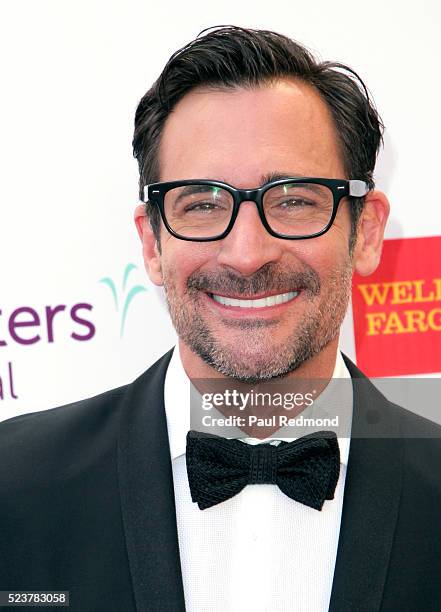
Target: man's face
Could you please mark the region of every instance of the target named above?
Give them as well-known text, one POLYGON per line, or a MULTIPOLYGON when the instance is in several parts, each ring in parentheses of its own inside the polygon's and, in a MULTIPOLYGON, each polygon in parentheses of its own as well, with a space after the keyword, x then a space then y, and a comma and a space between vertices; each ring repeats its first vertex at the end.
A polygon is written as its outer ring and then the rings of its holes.
MULTIPOLYGON (((224 240, 203 243, 183 241, 171 236, 161 224, 161 253, 145 246, 145 253, 149 251, 147 267, 154 283, 164 285, 172 321, 180 338, 187 350, 222 374, 231 377, 255 382, 287 374, 331 345, 336 347, 339 329, 347 307, 351 287, 352 263, 348 248, 350 225, 348 203, 342 200, 336 219, 328 232, 317 238, 291 241, 272 237, 263 227, 254 202, 242 202, 234 228, 224 240), (249 301, 282 294, 288 301, 260 307, 221 304, 216 295, 249 301)), ((227 91, 193 90, 179 102, 167 120, 159 153, 161 181, 202 178, 223 181, 239 188, 257 188, 272 174, 334 178, 346 178, 336 132, 329 110, 318 94, 309 86, 296 81, 286 80, 251 90, 239 89, 227 91)))

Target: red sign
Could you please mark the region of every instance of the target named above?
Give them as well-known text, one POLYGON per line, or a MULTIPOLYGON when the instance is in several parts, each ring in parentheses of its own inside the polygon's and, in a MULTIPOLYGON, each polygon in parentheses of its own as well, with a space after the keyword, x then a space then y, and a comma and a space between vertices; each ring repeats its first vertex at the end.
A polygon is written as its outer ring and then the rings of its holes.
POLYGON ((354 274, 352 298, 357 365, 367 376, 393 376, 441 372, 441 237, 425 237, 385 240, 380 266, 372 275, 365 277, 354 274))

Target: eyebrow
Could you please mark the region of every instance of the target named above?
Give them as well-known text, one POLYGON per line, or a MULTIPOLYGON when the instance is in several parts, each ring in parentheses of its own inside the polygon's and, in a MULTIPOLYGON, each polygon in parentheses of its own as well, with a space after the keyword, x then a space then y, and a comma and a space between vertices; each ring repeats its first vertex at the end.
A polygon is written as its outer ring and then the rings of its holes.
MULTIPOLYGON (((261 185, 275 181, 290 179, 307 178, 302 175, 297 174, 293 173, 282 173, 273 171, 260 176, 261 185)), ((320 186, 313 184, 309 184, 306 188, 310 191, 319 194, 324 194, 320 186)))
MULTIPOLYGON (((259 186, 247 187, 253 189, 259 187, 267 183, 280 180, 291 179, 303 178, 305 176, 300 174, 292 173, 282 173, 275 171, 271 171, 262 175, 261 174, 259 181, 259 186)), ((229 181, 222 177, 223 178, 213 179, 225 183, 231 185, 229 181)))
POLYGON ((211 192, 216 189, 218 190, 218 188, 209 185, 199 184, 191 184, 193 185, 188 185, 182 188, 182 189, 176 198, 173 204, 174 209, 180 201, 184 198, 189 195, 193 195, 201 193, 207 193, 211 192))
MULTIPOLYGON (((293 173, 282 173, 275 171, 271 171, 262 175, 261 174, 259 181, 260 181, 259 186, 261 186, 267 183, 279 180, 283 180, 293 178, 301 178, 304 176, 299 174, 293 173)), ((225 184, 230 184, 229 181, 220 178, 221 182, 227 183, 225 184)))
POLYGON ((192 184, 186 186, 182 188, 179 194, 176 199, 176 203, 185 196, 190 195, 201 193, 207 193, 217 188, 210 185, 198 184, 192 184))
POLYGON ((273 171, 260 176, 261 185, 271 182, 275 181, 288 179, 293 178, 302 178, 302 175, 297 174, 293 173, 288 174, 273 171))

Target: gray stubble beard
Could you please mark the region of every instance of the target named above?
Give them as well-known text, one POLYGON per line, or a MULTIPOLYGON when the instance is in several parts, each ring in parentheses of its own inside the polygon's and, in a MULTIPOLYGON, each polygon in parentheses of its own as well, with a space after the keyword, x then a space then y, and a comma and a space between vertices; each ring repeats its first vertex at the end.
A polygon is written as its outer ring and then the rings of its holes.
MULTIPOLYGON (((287 337, 283 345, 270 348, 270 339, 260 342, 258 336, 268 328, 268 337, 271 333, 271 327, 277 325, 277 321, 263 321, 258 319, 242 321, 225 319, 223 324, 243 331, 248 334, 245 338, 248 342, 232 346, 222 342, 222 337, 209 327, 197 307, 201 292, 204 288, 217 289, 225 283, 217 277, 202 275, 191 276, 188 280, 184 303, 179 303, 173 274, 164 274, 164 285, 168 307, 173 324, 180 339, 208 365, 224 376, 252 384, 284 377, 318 354, 337 336, 349 302, 352 280, 352 269, 350 257, 341 266, 334 269, 328 283, 327 300, 323 297, 314 308, 314 298, 319 298, 323 291, 318 276, 312 268, 308 267, 302 272, 292 275, 296 280, 289 286, 298 286, 303 284, 302 297, 311 303, 311 308, 297 323, 292 334, 287 337), (254 349, 259 345, 259 353, 254 349)), ((266 280, 274 288, 286 286, 286 272, 278 277, 269 269, 255 279, 246 280, 256 294, 266 280)), ((243 279, 235 280, 235 284, 243 285, 243 279)))

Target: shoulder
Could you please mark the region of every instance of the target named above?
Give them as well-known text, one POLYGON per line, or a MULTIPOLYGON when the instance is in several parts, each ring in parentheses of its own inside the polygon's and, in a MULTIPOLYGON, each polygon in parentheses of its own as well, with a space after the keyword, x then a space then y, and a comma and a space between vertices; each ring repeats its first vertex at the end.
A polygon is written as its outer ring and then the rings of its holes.
POLYGON ((376 407, 383 412, 395 422, 399 422, 401 427, 403 436, 408 437, 430 437, 441 438, 441 425, 435 422, 423 417, 388 400, 373 383, 346 355, 342 354, 344 360, 352 379, 354 388, 362 397, 363 406, 371 409, 376 407))
POLYGON ((21 415, 0 423, 0 479, 4 485, 24 483, 30 480, 38 481, 47 480, 56 475, 61 476, 67 470, 73 470, 81 465, 81 457, 93 462, 93 455, 104 451, 103 446, 113 444, 116 434, 119 408, 129 386, 127 385, 88 399, 44 411, 21 415))
POLYGON ((431 484, 436 489, 441 489, 441 482, 439 478, 439 465, 441 465, 441 425, 417 414, 388 400, 380 391, 347 357, 343 356, 353 381, 354 391, 359 401, 356 406, 354 398, 354 421, 356 410, 360 412, 357 416, 357 430, 360 436, 375 439, 382 439, 390 442, 390 449, 400 450, 404 466, 414 477, 431 484))
POLYGON ((436 492, 438 501, 441 501, 441 480, 439 476, 439 467, 441 463, 441 425, 386 400, 385 408, 399 424, 398 435, 402 443, 402 452, 405 481, 413 488, 416 486, 421 489, 427 500, 428 491, 436 492))
POLYGON ((77 421, 81 422, 95 418, 108 412, 109 406, 115 405, 118 400, 125 392, 129 385, 125 385, 102 393, 93 397, 56 407, 36 412, 27 413, 13 417, 0 423, 0 436, 5 437, 5 443, 11 434, 13 436, 16 431, 22 434, 26 432, 35 436, 41 431, 55 430, 64 426, 70 427, 77 421))
POLYGON ((139 394, 148 387, 150 382, 158 378, 158 372, 165 371, 170 357, 167 353, 132 383, 105 392, 94 397, 47 410, 17 416, 0 423, 0 482, 16 487, 18 483, 30 482, 34 477, 38 482, 54 479, 59 480, 85 470, 92 466, 112 460, 116 451, 121 421, 140 405, 139 394))

